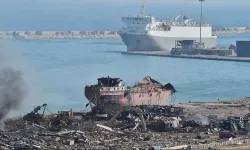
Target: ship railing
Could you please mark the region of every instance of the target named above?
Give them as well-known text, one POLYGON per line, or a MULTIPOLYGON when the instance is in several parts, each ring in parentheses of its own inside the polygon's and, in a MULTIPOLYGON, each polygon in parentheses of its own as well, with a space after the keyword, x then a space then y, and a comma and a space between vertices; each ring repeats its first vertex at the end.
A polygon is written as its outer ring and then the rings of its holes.
MULTIPOLYGON (((186 23, 180 22, 166 21, 159 21, 161 22, 156 22, 160 24, 164 23, 168 24, 172 26, 200 26, 200 24, 196 22, 190 22, 186 23)), ((203 23, 202 26, 211 26, 211 24, 203 23)))
MULTIPOLYGON (((198 24, 193 25, 195 24, 172 24, 169 26, 173 26, 184 27, 200 27, 200 25, 198 24)), ((211 25, 209 24, 202 24, 202 27, 211 27, 211 25)))
POLYGON ((117 86, 118 87, 102 87, 101 86, 100 91, 119 91, 126 90, 126 88, 125 87, 121 87, 117 86))

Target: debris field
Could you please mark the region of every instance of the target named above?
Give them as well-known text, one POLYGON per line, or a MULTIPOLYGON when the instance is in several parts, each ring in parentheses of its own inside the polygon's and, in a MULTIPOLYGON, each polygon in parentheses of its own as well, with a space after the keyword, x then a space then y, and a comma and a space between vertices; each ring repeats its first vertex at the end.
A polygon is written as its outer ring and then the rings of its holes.
MULTIPOLYGON (((139 117, 128 111, 129 117, 126 115, 120 115, 111 122, 109 117, 102 115, 90 115, 86 112, 61 111, 60 113, 47 115, 37 113, 44 105, 37 110, 27 114, 26 117, 12 118, 5 120, 5 125, 4 130, 0 131, 0 149, 137 149, 196 149, 193 147, 211 143, 218 143, 236 139, 249 139, 248 132, 250 132, 249 111, 250 98, 246 98, 239 100, 234 100, 226 101, 220 100, 213 102, 193 102, 171 106, 141 106, 142 111, 143 110, 146 123, 146 131, 144 131, 139 117), (146 113, 145 109, 149 110, 150 113, 146 113), (39 116, 34 117, 34 113, 39 116)), ((219 149, 219 146, 211 148, 219 149)))

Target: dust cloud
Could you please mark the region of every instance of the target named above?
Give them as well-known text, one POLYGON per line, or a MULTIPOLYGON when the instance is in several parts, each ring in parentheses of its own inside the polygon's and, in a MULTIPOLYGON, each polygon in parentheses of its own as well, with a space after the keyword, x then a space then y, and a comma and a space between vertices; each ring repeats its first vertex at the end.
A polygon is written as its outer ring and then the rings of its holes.
POLYGON ((28 91, 27 87, 24 81, 22 76, 22 72, 19 71, 12 68, 6 67, 2 67, 0 63, 0 128, 3 128, 3 122, 5 118, 11 110, 16 110, 20 108, 22 102, 24 101, 28 91))
POLYGON ((0 129, 4 129, 4 120, 9 117, 21 116, 32 110, 34 106, 39 105, 42 100, 42 94, 36 91, 37 87, 36 86, 36 82, 34 82, 37 76, 34 71, 30 70, 30 68, 26 65, 25 60, 22 56, 20 48, 14 44, 10 42, 6 41, 0 41, 0 129))

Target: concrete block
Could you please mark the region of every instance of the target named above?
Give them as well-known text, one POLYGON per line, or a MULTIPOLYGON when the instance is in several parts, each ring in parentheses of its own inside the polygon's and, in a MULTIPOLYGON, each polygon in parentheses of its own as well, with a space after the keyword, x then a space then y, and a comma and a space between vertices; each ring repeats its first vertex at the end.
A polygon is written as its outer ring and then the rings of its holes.
POLYGON ((60 137, 56 137, 54 140, 57 142, 58 142, 62 139, 60 137))
POLYGON ((68 139, 70 140, 66 140, 64 144, 67 145, 74 145, 74 140, 72 139, 68 139))

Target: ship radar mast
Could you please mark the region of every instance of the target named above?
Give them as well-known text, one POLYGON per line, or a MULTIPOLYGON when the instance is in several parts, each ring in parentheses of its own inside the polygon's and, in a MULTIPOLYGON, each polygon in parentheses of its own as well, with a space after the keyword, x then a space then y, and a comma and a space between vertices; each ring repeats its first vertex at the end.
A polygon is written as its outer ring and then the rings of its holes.
POLYGON ((182 23, 184 23, 184 8, 182 4, 181 17, 182 15, 182 23))
POLYGON ((146 0, 143 0, 143 2, 141 6, 141 16, 145 16, 145 15, 146 9, 145 11, 146 7, 145 9, 146 4, 146 0))

